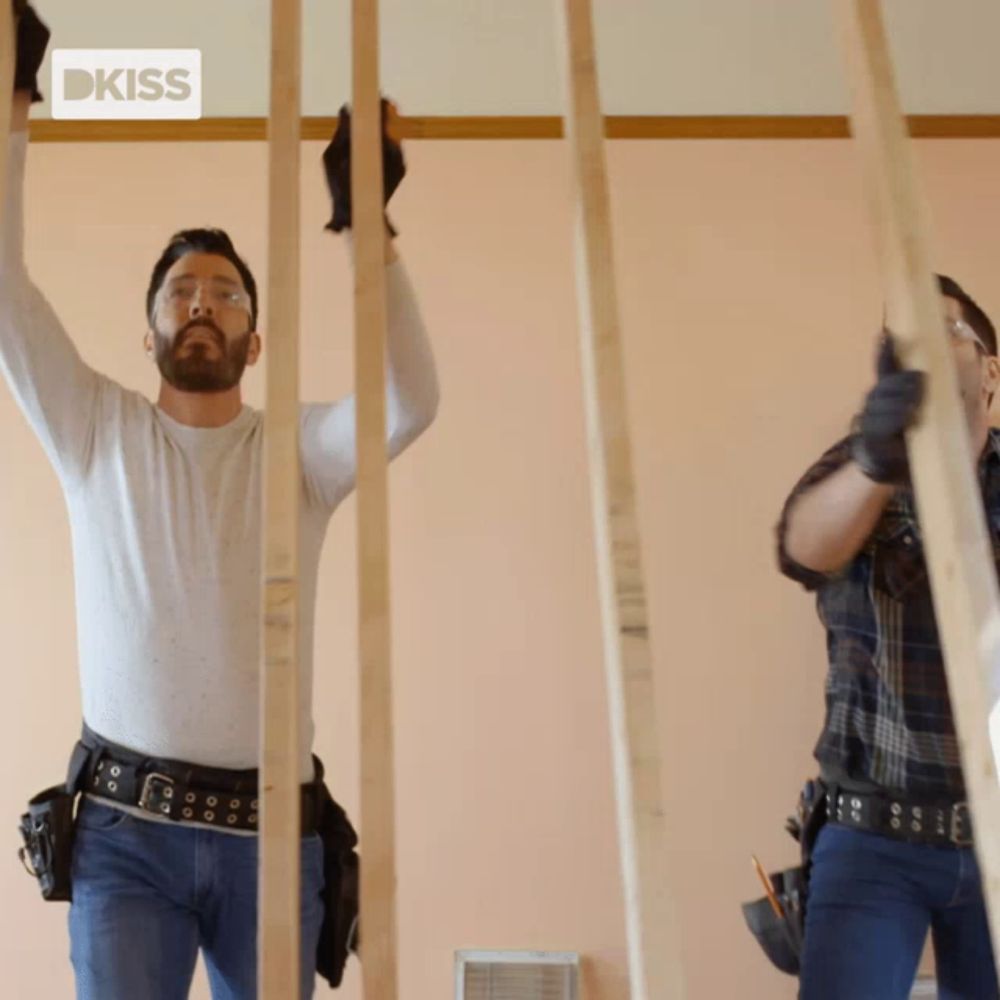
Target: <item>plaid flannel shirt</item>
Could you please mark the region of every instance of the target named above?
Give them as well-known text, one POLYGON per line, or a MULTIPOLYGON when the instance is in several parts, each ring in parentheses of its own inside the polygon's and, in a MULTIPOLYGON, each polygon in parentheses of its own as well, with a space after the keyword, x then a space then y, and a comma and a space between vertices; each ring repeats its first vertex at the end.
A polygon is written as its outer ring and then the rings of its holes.
MULTIPOLYGON (((850 458, 850 438, 845 438, 827 451, 803 476, 785 503, 777 531, 779 565, 783 573, 817 594, 817 611, 827 631, 828 669, 826 684, 826 718, 814 753, 826 775, 860 788, 879 788, 914 801, 962 801, 965 791, 950 700, 912 491, 903 487, 896 492, 864 547, 847 566, 833 575, 814 572, 791 560, 784 546, 789 507, 798 496, 845 464, 850 458)), ((995 561, 1000 561, 1000 432, 992 429, 978 469, 995 561)))

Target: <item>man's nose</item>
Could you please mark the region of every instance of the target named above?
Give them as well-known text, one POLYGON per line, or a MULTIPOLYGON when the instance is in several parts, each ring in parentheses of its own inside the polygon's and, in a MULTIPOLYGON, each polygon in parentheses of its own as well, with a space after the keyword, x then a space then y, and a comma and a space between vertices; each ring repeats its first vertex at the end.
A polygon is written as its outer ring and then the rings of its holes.
POLYGON ((211 300, 206 293, 202 286, 196 286, 194 295, 191 301, 190 310, 191 316, 212 316, 214 312, 211 300))

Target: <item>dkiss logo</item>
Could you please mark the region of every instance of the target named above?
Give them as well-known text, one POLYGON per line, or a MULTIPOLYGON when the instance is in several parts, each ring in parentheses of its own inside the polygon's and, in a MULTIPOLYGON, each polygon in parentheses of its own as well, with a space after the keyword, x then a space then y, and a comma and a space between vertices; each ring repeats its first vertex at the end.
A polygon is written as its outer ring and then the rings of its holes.
POLYGON ((201 118, 201 54, 199 50, 81 50, 57 49, 52 52, 52 112, 55 119, 195 119, 201 118))
POLYGON ((80 69, 69 68, 64 71, 63 84, 63 96, 66 101, 85 100, 92 96, 96 100, 137 100, 154 101, 162 99, 184 101, 191 97, 190 75, 189 70, 174 68, 164 73, 159 69, 149 68, 138 71, 117 69, 110 72, 100 69, 93 73, 80 69), (124 93, 119 89, 122 85, 126 88, 124 93))

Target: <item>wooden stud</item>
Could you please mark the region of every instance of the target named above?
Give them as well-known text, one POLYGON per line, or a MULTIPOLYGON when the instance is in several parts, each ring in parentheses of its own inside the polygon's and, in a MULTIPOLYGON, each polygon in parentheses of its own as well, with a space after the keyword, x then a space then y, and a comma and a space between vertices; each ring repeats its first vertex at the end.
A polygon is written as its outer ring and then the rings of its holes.
POLYGON ((0 11, 0 213, 6 203, 8 137, 10 133, 12 117, 13 83, 16 56, 15 43, 16 36, 15 21, 11 5, 7 5, 7 9, 0 11))
POLYGON ((269 166, 267 364, 264 517, 265 530, 263 604, 264 621, 261 723, 259 951, 259 996, 264 1000, 298 1000, 300 993, 300 848, 299 647, 298 528, 300 491, 298 357, 299 303, 299 197, 301 0, 271 0, 271 86, 269 130, 269 166))
POLYGON ((991 925, 995 958, 1000 958, 1000 790, 989 735, 989 718, 1000 673, 1000 602, 995 569, 963 406, 959 395, 953 348, 944 327, 940 293, 933 275, 924 202, 920 194, 897 91, 878 0, 837 0, 845 37, 854 100, 853 129, 863 161, 887 287, 888 324, 896 336, 902 363, 928 372, 928 390, 918 426, 907 437, 913 480, 968 794, 976 827, 976 846, 991 925))
POLYGON ((361 936, 363 985, 365 1000, 396 1000, 398 986, 395 895, 395 821, 389 572, 385 373, 386 306, 385 255, 377 0, 353 0, 352 17, 353 89, 352 136, 352 206, 355 249, 355 378, 357 409, 357 490, 361 772, 361 835, 362 839, 361 936))
POLYGON ((679 940, 667 872, 668 842, 661 787, 656 699, 631 458, 618 305, 613 258, 610 207, 596 67, 592 14, 589 0, 556 0, 562 29, 556 34, 565 41, 567 101, 566 129, 573 153, 577 218, 577 276, 593 508, 620 844, 625 898, 632 1000, 680 1000, 684 994, 679 940))

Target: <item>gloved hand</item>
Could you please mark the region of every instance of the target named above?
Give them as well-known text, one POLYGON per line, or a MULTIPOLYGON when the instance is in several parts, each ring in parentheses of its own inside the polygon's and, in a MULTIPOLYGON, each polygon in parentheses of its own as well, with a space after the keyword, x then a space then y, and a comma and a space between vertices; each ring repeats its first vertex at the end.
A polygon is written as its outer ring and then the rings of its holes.
MULTIPOLYGON (((351 176, 350 151, 351 115, 345 104, 340 110, 338 124, 333 137, 323 155, 323 164, 328 186, 333 202, 333 217, 325 228, 337 232, 352 226, 351 176)), ((383 98, 381 102, 384 200, 384 205, 388 202, 405 175, 406 167, 400 143, 389 136, 387 129, 389 102, 383 98)), ((392 236, 398 234, 386 217, 386 224, 392 236)))
POLYGON ((877 382, 867 396, 851 443, 852 457, 870 479, 878 483, 905 484, 909 479, 909 468, 904 433, 915 421, 924 392, 925 377, 923 372, 901 368, 895 353, 890 333, 884 330, 877 358, 877 382))
POLYGON ((13 90, 17 91, 26 90, 30 92, 32 104, 41 101, 42 97, 37 85, 37 74, 43 59, 50 37, 50 31, 26 0, 13 0, 13 9, 16 20, 16 61, 13 90))

